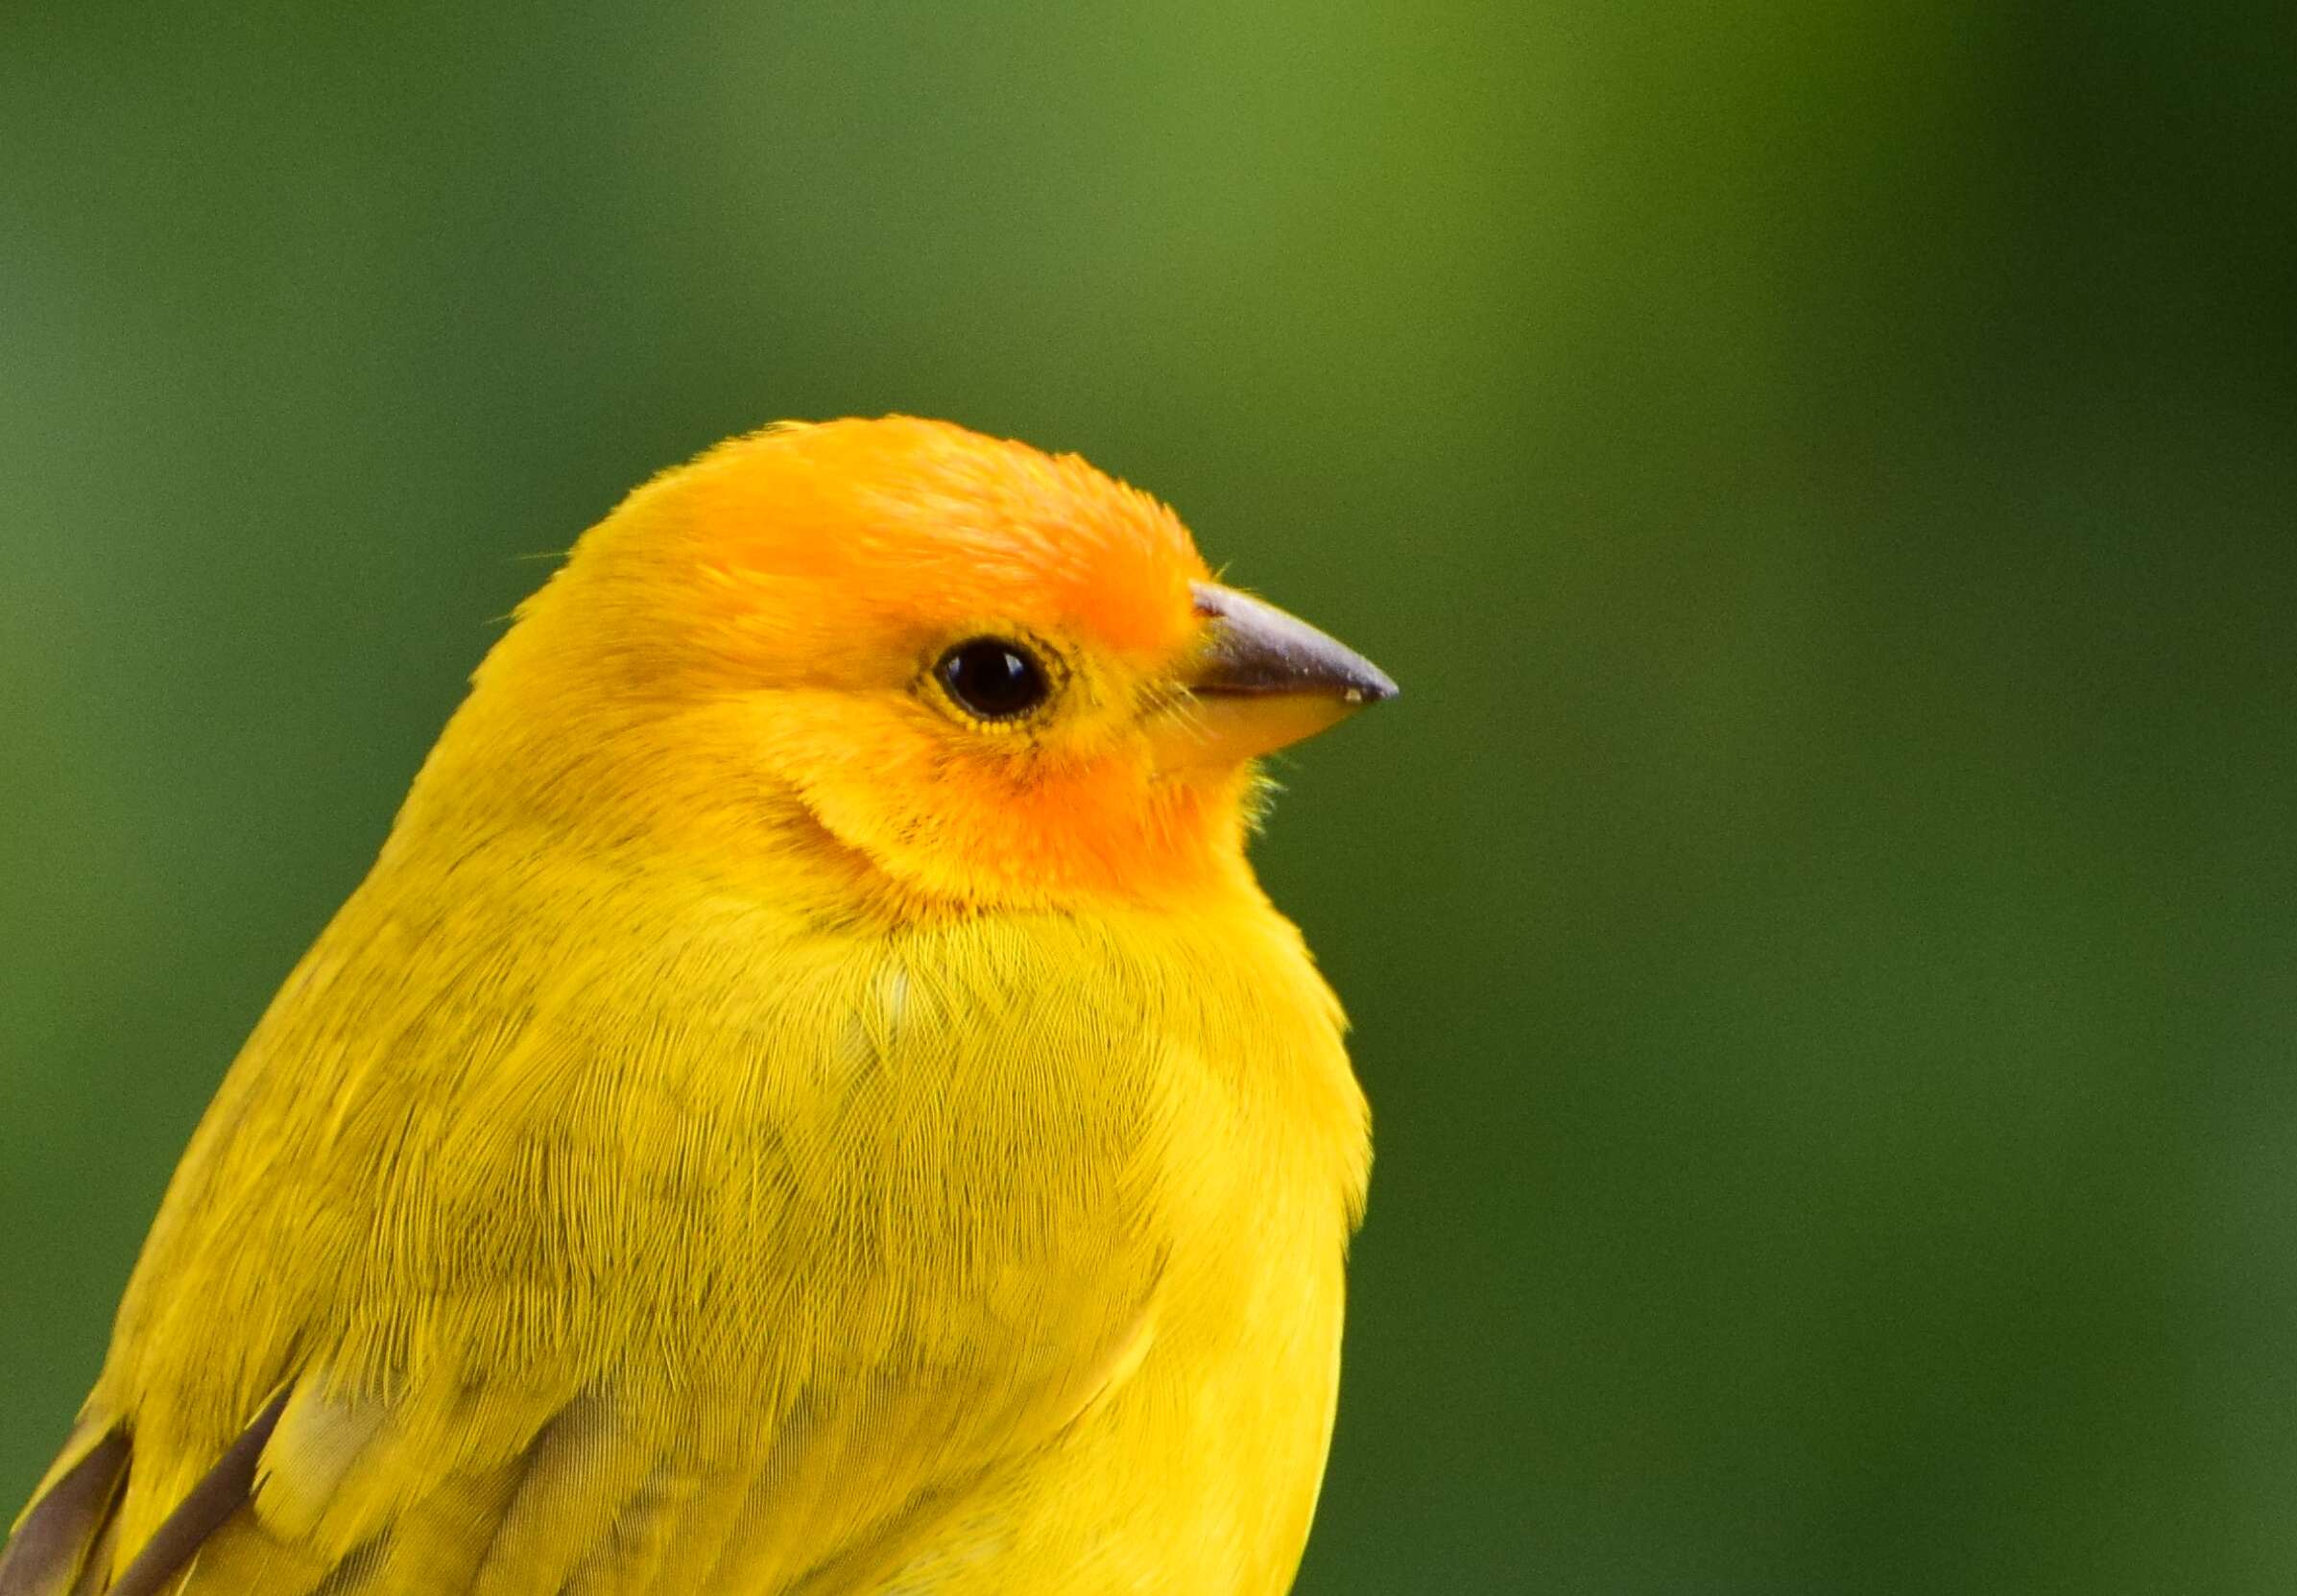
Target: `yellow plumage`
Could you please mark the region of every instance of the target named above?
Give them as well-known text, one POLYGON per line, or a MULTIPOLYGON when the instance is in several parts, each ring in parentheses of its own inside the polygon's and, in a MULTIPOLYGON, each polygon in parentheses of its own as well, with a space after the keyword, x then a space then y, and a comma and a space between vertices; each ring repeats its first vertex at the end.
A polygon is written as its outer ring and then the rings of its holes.
POLYGON ((1304 627, 1273 642, 1221 604, 1170 515, 1083 466, 931 423, 892 420, 778 430, 731 444, 641 490, 584 543, 496 648, 416 783, 373 870, 295 970, 230 1071, 167 1193, 80 1426, 0 1564, 3 1596, 102 1589, 120 1575, 195 1596, 1280 1592, 1307 1533, 1333 1415, 1345 1244, 1364 1191, 1367 1125, 1331 996, 1242 861, 1251 753, 1301 731, 1300 704, 1384 696, 1384 679, 1304 627), (975 635, 1015 640, 1049 696, 1016 718, 973 714, 948 651, 975 635), (252 1478, 174 1565, 145 1548, 258 1420, 252 1478), (1243 665, 1290 648, 1291 679, 1247 683, 1243 665))

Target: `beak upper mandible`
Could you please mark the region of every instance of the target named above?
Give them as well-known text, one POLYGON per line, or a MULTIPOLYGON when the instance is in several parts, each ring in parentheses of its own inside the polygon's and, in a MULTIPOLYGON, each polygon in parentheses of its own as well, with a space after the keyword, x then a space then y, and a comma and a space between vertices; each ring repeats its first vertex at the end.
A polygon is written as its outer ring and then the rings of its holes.
POLYGON ((1272 605, 1233 589, 1208 583, 1191 584, 1196 613, 1208 622, 1209 642, 1189 680, 1191 690, 1199 694, 1315 694, 1335 696, 1351 706, 1395 698, 1399 686, 1371 661, 1329 635, 1272 605))

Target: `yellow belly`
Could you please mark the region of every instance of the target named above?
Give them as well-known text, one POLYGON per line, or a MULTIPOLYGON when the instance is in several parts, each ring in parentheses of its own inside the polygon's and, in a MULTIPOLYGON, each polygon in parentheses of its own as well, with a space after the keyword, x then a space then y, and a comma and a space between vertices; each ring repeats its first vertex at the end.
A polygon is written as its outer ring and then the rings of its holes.
POLYGON ((1040 1457, 1019 1461, 955 1511, 929 1546, 872 1592, 950 1596, 1109 1596, 1169 1592, 1176 1596, 1277 1596, 1289 1588, 1308 1534, 1331 1432, 1339 1360, 1341 1310, 1340 1250, 1337 1225, 1322 1251, 1326 1265, 1264 1269, 1260 1291, 1231 1327, 1162 1325, 1137 1369, 1040 1457))

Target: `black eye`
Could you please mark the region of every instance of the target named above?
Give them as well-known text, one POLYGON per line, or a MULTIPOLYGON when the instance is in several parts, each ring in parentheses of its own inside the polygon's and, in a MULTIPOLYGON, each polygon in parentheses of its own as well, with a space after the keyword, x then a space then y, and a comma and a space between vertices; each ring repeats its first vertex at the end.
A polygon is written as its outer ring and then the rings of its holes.
POLYGON ((1023 715, 1043 702, 1050 691, 1045 674, 1034 655, 1021 645, 997 637, 980 637, 961 643, 946 651, 935 667, 936 675, 958 703, 984 720, 1002 720, 1023 715))

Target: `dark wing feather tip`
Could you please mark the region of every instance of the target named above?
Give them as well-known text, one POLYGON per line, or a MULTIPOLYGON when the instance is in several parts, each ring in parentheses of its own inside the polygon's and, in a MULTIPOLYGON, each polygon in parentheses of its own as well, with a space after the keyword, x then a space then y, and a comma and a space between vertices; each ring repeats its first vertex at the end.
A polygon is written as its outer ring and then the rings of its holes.
POLYGON ((111 1588, 108 1596, 156 1596, 181 1569, 203 1543, 249 1500, 261 1454, 278 1421, 289 1395, 283 1389, 164 1520, 111 1588))
POLYGON ((84 1561, 116 1505, 129 1460, 130 1442, 126 1431, 116 1429, 108 1434, 52 1486, 32 1508, 0 1552, 0 1596, 60 1596, 73 1586, 84 1561))

